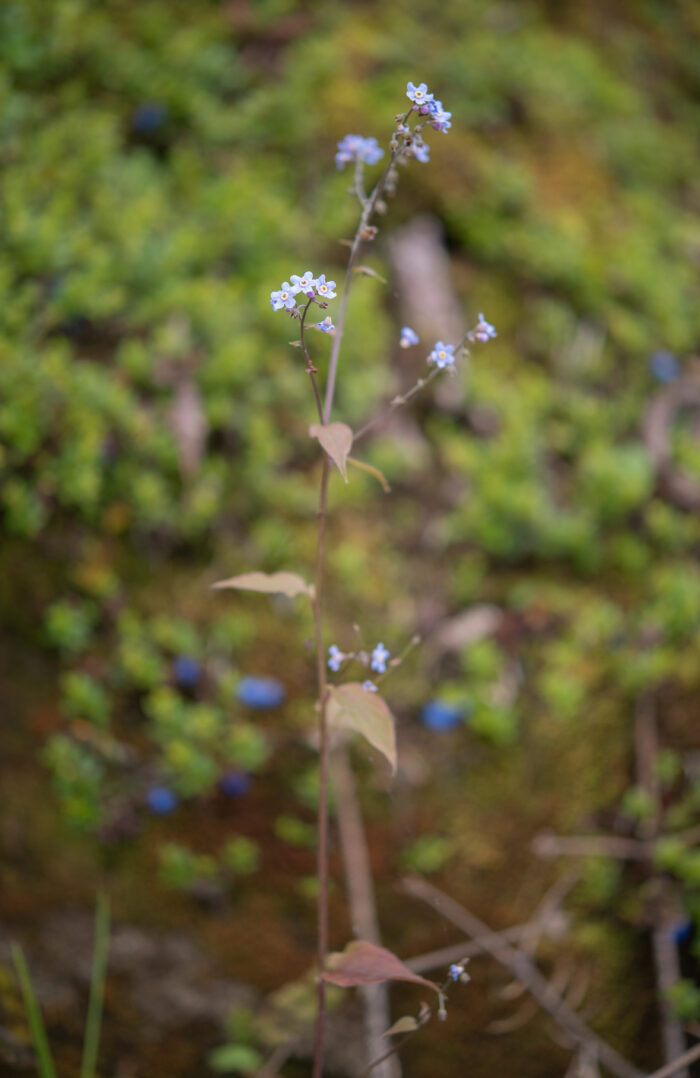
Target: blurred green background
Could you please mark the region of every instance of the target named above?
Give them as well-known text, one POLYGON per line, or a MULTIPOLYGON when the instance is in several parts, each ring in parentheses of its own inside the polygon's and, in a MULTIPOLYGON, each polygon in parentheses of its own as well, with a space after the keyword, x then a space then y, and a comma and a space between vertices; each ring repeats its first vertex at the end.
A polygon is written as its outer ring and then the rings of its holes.
MULTIPOLYGON (((357 279, 343 352, 337 415, 356 427, 421 371, 396 345, 403 316, 386 241, 420 212, 438 218, 467 325, 483 310, 500 336, 475 352, 446 393, 419 395, 400 438, 391 427, 364 442, 362 455, 389 477, 391 496, 361 472, 331 486, 329 641, 354 647, 353 623, 398 654, 417 629, 428 637, 385 687, 398 721, 400 772, 394 785, 362 748, 356 758, 387 945, 406 958, 460 937, 434 914, 395 890, 404 870, 423 873, 498 928, 526 920, 565 862, 538 858, 530 845, 540 830, 659 839, 652 862, 577 857, 567 940, 543 948, 546 972, 565 955, 585 977, 590 1023, 644 1070, 662 1058, 651 938, 655 929, 681 945, 673 1007, 685 1023, 699 1021, 700 855, 691 837, 700 817, 700 468, 698 344, 700 9, 693 1, 511 2, 296 3, 291 0, 4 0, 0 8, 0 472, 3 723, 0 728, 0 927, 25 940, 40 969, 56 911, 91 910, 97 885, 107 882, 121 921, 188 939, 219 959, 218 974, 261 994, 304 976, 313 959, 315 771, 310 621, 296 604, 210 593, 213 580, 250 569, 309 571, 314 549, 318 457, 306 433, 314 412, 290 321, 269 311, 269 291, 309 267, 339 281, 358 214, 333 160, 337 140, 355 130, 386 144, 408 80, 426 81, 454 115, 450 133, 431 135, 432 163, 408 167, 365 261, 390 280, 357 279), (255 708, 241 679, 275 676, 285 688, 282 706, 255 708), (476 640, 454 618, 487 603, 497 627, 476 640), (657 742, 639 778, 639 714, 652 708, 657 742), (457 632, 456 643, 439 644, 445 623, 457 632)), ((540 1018, 495 1037, 488 1024, 513 1012, 498 996, 506 978, 479 959, 472 985, 459 989, 447 1025, 421 1032, 405 1053, 405 1075, 493 1074, 562 1075, 571 1053, 552 1043, 540 1018)), ((153 1024, 149 1037, 123 971, 108 991, 102 1074, 201 1076, 209 1050, 227 1039, 220 1014, 153 1024)), ((239 1008, 229 1038, 249 1051, 217 1060, 242 1074, 276 1044, 258 997, 239 1008)), ((65 1075, 76 1068, 76 999, 54 1001, 42 985, 65 1075)), ((27 1040, 8 966, 0 964, 0 1028, 27 1040)), ((338 850, 334 851, 333 946, 350 935, 338 850)), ((308 1063, 290 1060, 283 1074, 308 1074, 308 1063)), ((396 998, 415 1011, 415 992, 402 988, 396 998)), ((313 341, 322 373, 328 341, 313 341)))

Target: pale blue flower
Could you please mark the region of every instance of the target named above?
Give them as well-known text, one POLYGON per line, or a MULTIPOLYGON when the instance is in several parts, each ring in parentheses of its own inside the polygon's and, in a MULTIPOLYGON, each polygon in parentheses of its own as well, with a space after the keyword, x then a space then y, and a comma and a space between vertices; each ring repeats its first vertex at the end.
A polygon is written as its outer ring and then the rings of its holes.
POLYGON ((382 642, 379 642, 372 652, 370 665, 371 669, 381 674, 386 673, 386 662, 390 655, 390 653, 384 646, 382 642))
POLYGON ((433 100, 429 105, 430 118, 429 122, 435 130, 446 132, 452 126, 451 121, 451 117, 452 113, 445 111, 441 101, 433 100))
POLYGON ((493 325, 492 325, 485 320, 483 313, 479 313, 479 320, 474 332, 474 334, 477 340, 483 343, 487 342, 488 340, 497 336, 497 333, 493 325))
POLYGON ((327 281, 324 273, 312 281, 312 286, 317 295, 323 299, 332 299, 338 295, 334 290, 336 286, 336 281, 327 281))
POLYGON ((338 672, 342 663, 346 657, 335 644, 329 647, 328 667, 334 672, 338 672))
POLYGON ((372 165, 378 162, 384 154, 384 150, 379 145, 376 138, 372 137, 368 137, 363 140, 363 144, 361 152, 362 158, 366 163, 372 165))
POLYGON ((313 294, 313 286, 314 278, 311 271, 307 270, 302 276, 296 275, 291 275, 292 288, 295 293, 302 292, 308 295, 313 294))
POLYGON ((441 341, 437 341, 433 350, 428 357, 428 361, 435 364, 438 368, 443 369, 454 364, 454 346, 445 344, 441 341))
POLYGON ((329 315, 324 320, 314 324, 312 328, 315 328, 319 330, 324 333, 329 333, 335 331, 335 326, 332 321, 329 315))
POLYGON ((408 82, 407 87, 406 96, 418 107, 426 105, 433 100, 433 94, 429 93, 426 83, 421 83, 417 86, 412 82, 408 82))
POLYGON ((290 310, 296 307, 295 291, 299 291, 288 282, 284 282, 281 286, 280 290, 271 292, 270 297, 270 301, 273 311, 283 309, 290 310))
POLYGON ((364 138, 360 135, 347 134, 341 141, 337 143, 338 151, 335 156, 336 167, 340 169, 344 168, 345 164, 349 163, 356 159, 356 155, 361 148, 364 138))
POLYGON ((430 159, 430 153, 429 146, 421 140, 422 141, 415 141, 412 147, 412 154, 420 163, 427 163, 430 159))
POLYGON ((378 689, 374 682, 370 680, 365 680, 362 684, 362 688, 367 692, 374 693, 378 692, 378 689))
POLYGON ((336 167, 340 170, 348 163, 359 160, 371 165, 377 163, 385 152, 379 147, 376 137, 364 137, 360 135, 348 134, 337 144, 338 150, 335 156, 336 167))
POLYGON ((401 329, 400 342, 400 346, 403 348, 407 348, 419 343, 419 338, 416 332, 410 326, 406 326, 401 329))

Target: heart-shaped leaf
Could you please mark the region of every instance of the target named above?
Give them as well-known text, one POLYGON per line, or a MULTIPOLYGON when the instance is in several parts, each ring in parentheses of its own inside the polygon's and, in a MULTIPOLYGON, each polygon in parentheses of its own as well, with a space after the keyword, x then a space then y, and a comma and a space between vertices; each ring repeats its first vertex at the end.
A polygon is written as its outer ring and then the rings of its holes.
POLYGON ((353 440, 353 432, 347 425, 339 422, 335 422, 326 425, 316 424, 311 425, 309 429, 310 436, 318 439, 321 445, 338 468, 347 484, 348 480, 346 464, 353 440))
POLYGON ((420 984, 439 993, 438 986, 410 970, 399 958, 387 949, 366 941, 353 941, 348 944, 343 952, 337 952, 328 956, 327 967, 323 975, 323 980, 341 987, 351 987, 390 980, 407 981, 420 984))
POLYGON ((259 571, 247 572, 211 585, 215 589, 222 589, 231 588, 266 593, 282 594, 291 597, 301 594, 313 596, 313 588, 305 582, 301 576, 292 572, 284 571, 268 574, 259 571))
POLYGON ((367 692, 360 683, 354 682, 331 688, 327 708, 327 716, 331 725, 355 731, 363 735, 367 741, 382 753, 391 765, 392 771, 396 771, 397 758, 394 720, 390 710, 382 696, 375 692, 367 692))

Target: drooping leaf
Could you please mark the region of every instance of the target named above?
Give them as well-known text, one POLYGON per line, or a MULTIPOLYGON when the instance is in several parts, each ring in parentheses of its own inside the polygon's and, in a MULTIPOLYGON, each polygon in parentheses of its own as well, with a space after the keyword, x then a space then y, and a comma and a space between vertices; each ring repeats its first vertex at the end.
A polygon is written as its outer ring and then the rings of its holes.
POLYGON ((401 1034, 413 1032, 420 1028, 419 1023, 415 1017, 411 1016, 403 1016, 396 1021, 382 1036, 386 1037, 401 1034))
POLYGON ((382 276, 375 270, 371 267, 366 265, 359 265, 354 267, 354 272, 373 277, 377 279, 384 284, 388 283, 386 278, 382 276))
POLYGON ((399 980, 420 984, 439 993, 438 986, 410 970, 396 955, 384 948, 369 942, 360 940, 350 942, 342 952, 336 952, 328 956, 326 969, 323 974, 323 979, 340 987, 351 987, 390 980, 399 980))
POLYGON ((353 431, 345 424, 337 422, 325 425, 317 424, 310 425, 309 435, 318 439, 323 448, 338 468, 346 482, 348 482, 346 463, 353 442, 353 431))
POLYGON ((382 472, 375 467, 365 462, 353 457, 348 457, 347 462, 357 467, 371 475, 379 481, 385 493, 390 493, 391 489, 389 484, 382 472))
POLYGON ((213 589, 221 589, 232 588, 242 590, 249 590, 261 593, 271 593, 282 594, 291 597, 301 594, 306 594, 313 598, 313 587, 305 582, 301 576, 292 572, 284 571, 268 574, 258 571, 252 571, 212 584, 213 589))
POLYGON ((389 708, 382 696, 375 692, 367 692, 360 683, 354 682, 331 688, 327 708, 328 721, 331 725, 355 731, 364 736, 366 740, 383 754, 391 766, 392 772, 396 771, 397 760, 395 726, 393 717, 389 708))

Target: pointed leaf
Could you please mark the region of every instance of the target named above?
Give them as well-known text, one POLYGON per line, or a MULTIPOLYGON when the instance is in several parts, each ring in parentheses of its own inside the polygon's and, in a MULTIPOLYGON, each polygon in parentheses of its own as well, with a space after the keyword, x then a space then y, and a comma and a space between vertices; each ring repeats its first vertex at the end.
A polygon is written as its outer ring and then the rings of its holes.
POLYGON ((346 464, 353 440, 353 431, 345 424, 337 422, 325 425, 317 424, 310 425, 309 436, 317 438, 324 449, 339 469, 345 481, 348 482, 346 464))
POLYGON ((382 276, 375 270, 371 267, 366 265, 359 265, 354 268, 354 272, 373 277, 377 279, 384 284, 388 283, 386 278, 382 276))
POLYGON ((411 1016, 403 1016, 396 1021, 391 1027, 381 1035, 385 1037, 413 1032, 420 1028, 419 1023, 415 1017, 411 1016))
POLYGON ((361 734, 377 749, 384 755, 395 773, 397 762, 396 741, 394 719, 388 706, 380 694, 366 691, 360 683, 354 682, 331 688, 327 708, 328 721, 332 725, 355 731, 361 734))
POLYGON ((389 484, 382 472, 373 466, 365 462, 349 456, 347 459, 349 463, 374 476, 380 483, 385 493, 390 493, 391 489, 389 484))
POLYGON ((415 973, 402 963, 398 957, 388 950, 366 941, 353 941, 348 944, 343 952, 337 952, 328 956, 327 968, 323 975, 323 980, 341 987, 350 987, 391 980, 401 980, 420 984, 439 992, 438 986, 415 973))
POLYGON ((284 571, 268 574, 258 571, 252 571, 212 584, 213 589, 232 588, 242 590, 249 590, 262 593, 271 593, 282 594, 293 597, 299 594, 306 594, 313 597, 313 588, 305 582, 301 576, 292 572, 284 571))

